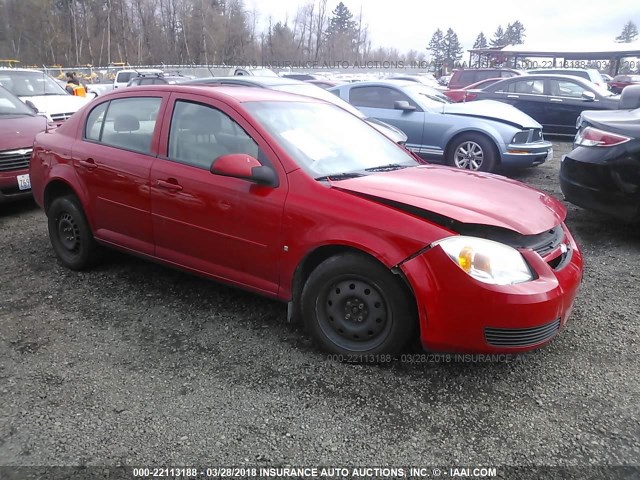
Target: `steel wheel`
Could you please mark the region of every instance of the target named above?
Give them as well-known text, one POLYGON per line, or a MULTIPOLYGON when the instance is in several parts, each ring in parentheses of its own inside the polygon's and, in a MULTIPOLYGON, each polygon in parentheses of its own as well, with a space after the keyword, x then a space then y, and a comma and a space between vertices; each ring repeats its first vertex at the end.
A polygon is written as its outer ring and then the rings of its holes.
POLYGON ((301 297, 301 313, 306 328, 317 344, 327 351, 342 355, 355 361, 376 361, 376 355, 399 352, 415 334, 417 326, 417 316, 414 297, 399 278, 386 267, 374 259, 363 254, 354 252, 346 252, 326 259, 313 270, 304 284, 301 297))
POLYGON ((78 199, 74 196, 68 195, 53 200, 48 210, 48 226, 50 241, 57 256, 65 266, 74 270, 81 270, 95 265, 101 258, 102 250, 95 240, 78 199))
POLYGON ((475 171, 480 170, 484 160, 484 152, 481 146, 477 143, 473 141, 466 141, 459 145, 454 152, 454 163, 457 168, 475 171))
POLYGON ((362 278, 349 276, 333 283, 321 293, 316 304, 316 313, 319 323, 319 327, 326 336, 339 347, 353 351, 365 351, 370 350, 380 345, 388 333, 391 327, 392 319, 388 311, 388 303, 379 287, 370 281, 362 278))

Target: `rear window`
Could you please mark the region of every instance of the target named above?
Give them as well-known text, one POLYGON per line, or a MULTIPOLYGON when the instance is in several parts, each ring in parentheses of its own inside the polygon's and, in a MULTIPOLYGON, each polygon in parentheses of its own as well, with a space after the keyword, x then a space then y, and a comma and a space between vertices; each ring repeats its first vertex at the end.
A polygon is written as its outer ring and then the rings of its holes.
POLYGON ((117 74, 116 79, 116 83, 124 83, 129 82, 133 74, 132 72, 121 72, 117 74))

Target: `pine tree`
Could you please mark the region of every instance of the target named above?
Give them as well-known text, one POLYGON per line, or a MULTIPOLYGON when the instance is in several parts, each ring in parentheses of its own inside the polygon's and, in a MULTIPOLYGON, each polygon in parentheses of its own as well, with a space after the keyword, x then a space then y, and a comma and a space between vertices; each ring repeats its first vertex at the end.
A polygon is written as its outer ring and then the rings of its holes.
POLYGON ((357 45, 358 34, 356 22, 353 19, 353 15, 343 2, 340 2, 333 11, 327 29, 325 33, 330 56, 333 61, 348 61, 354 58, 357 45))
POLYGON ((638 30, 636 25, 632 21, 628 21, 624 26, 622 31, 620 35, 616 37, 615 41, 618 43, 630 43, 636 40, 638 36, 638 30))
POLYGON ((457 34, 449 27, 443 40, 442 43, 443 61, 450 71, 455 67, 457 61, 462 58, 463 48, 459 41, 457 34))
POLYGON ((505 40, 505 33, 502 27, 503 26, 498 26, 493 38, 490 42, 491 47, 502 47, 506 45, 505 40))
POLYGON ((522 44, 525 36, 525 28, 520 21, 516 20, 513 24, 508 24, 507 28, 504 34, 504 39, 505 45, 515 45, 522 44))
POLYGON ((486 48, 488 45, 487 40, 483 32, 480 32, 475 41, 473 45, 473 49, 475 49, 486 48))
POLYGON ((444 54, 443 50, 444 44, 444 37, 443 32, 439 29, 437 29, 432 36, 427 49, 431 54, 431 60, 437 72, 442 66, 444 61, 444 54))

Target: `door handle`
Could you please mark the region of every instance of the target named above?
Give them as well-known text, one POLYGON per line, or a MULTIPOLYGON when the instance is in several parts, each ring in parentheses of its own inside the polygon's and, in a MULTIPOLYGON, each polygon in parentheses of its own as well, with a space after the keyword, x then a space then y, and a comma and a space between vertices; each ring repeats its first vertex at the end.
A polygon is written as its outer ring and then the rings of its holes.
POLYGON ((517 95, 507 95, 507 98, 512 99, 517 99, 520 97, 517 95))
POLYGON ((85 168, 90 171, 96 169, 98 165, 95 162, 92 158, 88 158, 88 159, 78 161, 79 165, 85 168))
POLYGON ((551 102, 558 103, 562 103, 563 101, 562 99, 556 98, 550 98, 549 101, 551 102))
POLYGON ((177 183, 178 182, 174 179, 169 179, 171 180, 158 180, 156 181, 156 185, 157 187, 166 189, 172 191, 182 191, 183 187, 177 183))

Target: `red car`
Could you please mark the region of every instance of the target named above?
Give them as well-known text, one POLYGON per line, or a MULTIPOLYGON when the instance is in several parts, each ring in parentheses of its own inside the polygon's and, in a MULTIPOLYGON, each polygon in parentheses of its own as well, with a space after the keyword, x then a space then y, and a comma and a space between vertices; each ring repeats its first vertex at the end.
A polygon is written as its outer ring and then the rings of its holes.
POLYGON ((442 93, 456 103, 474 100, 476 98, 476 94, 475 94, 469 90, 476 90, 481 89, 487 86, 491 85, 496 82, 502 80, 502 78, 489 78, 475 83, 467 86, 460 89, 452 90, 447 90, 442 93))
POLYGON ((44 116, 38 115, 29 107, 18 98, 2 87, 0 87, 0 203, 25 198, 31 196, 31 187, 29 175, 29 161, 35 136, 47 128, 47 120, 44 116))
POLYGON ((617 94, 621 93, 623 89, 627 86, 632 85, 636 85, 640 84, 640 75, 625 74, 615 76, 612 80, 608 82, 608 87, 610 91, 617 94))
POLYGON ((37 136, 30 170, 35 200, 46 212, 51 243, 62 264, 72 269, 85 269, 98 262, 102 246, 113 247, 289 303, 290 320, 301 320, 319 345, 330 352, 364 360, 390 358, 418 335, 427 349, 473 352, 521 352, 547 344, 566 323, 582 278, 582 256, 564 221, 566 210, 557 199, 504 177, 426 164, 355 116, 320 100, 264 89, 229 86, 166 85, 120 90, 97 98, 54 132, 37 136))

